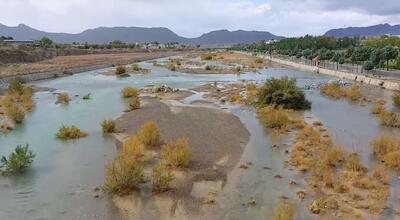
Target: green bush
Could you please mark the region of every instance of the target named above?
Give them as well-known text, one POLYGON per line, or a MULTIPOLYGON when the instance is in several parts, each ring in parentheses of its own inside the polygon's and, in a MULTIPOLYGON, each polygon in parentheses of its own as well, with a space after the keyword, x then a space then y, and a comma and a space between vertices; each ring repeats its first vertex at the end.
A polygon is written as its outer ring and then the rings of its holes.
POLYGON ((281 106, 287 109, 293 109, 297 110, 304 109, 308 109, 311 107, 311 103, 307 100, 306 100, 304 92, 300 88, 296 86, 296 79, 289 79, 288 77, 284 77, 280 79, 273 78, 269 79, 265 82, 264 86, 260 88, 258 95, 258 104, 262 106, 269 105, 276 105, 281 106))
POLYGON ((63 125, 59 130, 56 136, 59 139, 66 140, 73 139, 77 139, 85 137, 88 135, 87 133, 82 131, 78 128, 74 126, 68 127, 63 125))
POLYGON ((29 151, 29 146, 28 144, 24 146, 20 145, 18 145, 13 152, 6 158, 4 155, 1 159, 0 171, 4 174, 12 174, 21 173, 23 172, 30 167, 33 162, 34 157, 35 159, 35 155, 30 149, 29 151))

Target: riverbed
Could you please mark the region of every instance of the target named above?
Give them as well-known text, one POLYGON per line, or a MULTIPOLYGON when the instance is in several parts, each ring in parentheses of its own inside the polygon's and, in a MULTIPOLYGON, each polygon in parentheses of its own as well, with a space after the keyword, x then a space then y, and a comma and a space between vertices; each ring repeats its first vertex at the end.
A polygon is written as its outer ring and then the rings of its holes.
MULTIPOLYGON (((8 134, 0 134, 0 155, 7 155, 19 144, 28 143, 37 156, 31 169, 26 173, 17 177, 0 177, 0 219, 122 219, 122 215, 107 196, 92 198, 93 189, 104 184, 105 164, 113 159, 116 153, 115 140, 110 136, 102 134, 100 123, 103 119, 117 118, 126 106, 120 95, 120 90, 127 85, 140 88, 165 84, 175 88, 190 89, 203 84, 217 82, 226 83, 251 80, 261 82, 268 78, 286 76, 295 77, 300 87, 311 84, 330 81, 332 77, 294 70, 269 68, 260 70, 256 73, 232 74, 189 74, 173 72, 161 67, 155 67, 151 63, 143 62, 139 66, 150 70, 150 74, 136 75, 126 78, 120 78, 100 74, 111 70, 107 68, 86 72, 67 77, 33 83, 35 86, 52 88, 69 93, 72 100, 68 106, 55 105, 56 97, 52 92, 39 92, 35 94, 36 108, 26 119, 24 123, 8 134), (56 139, 54 135, 61 125, 74 125, 89 133, 88 137, 76 141, 64 142, 56 139), (82 96, 91 93, 91 100, 82 100, 82 96)), ((227 183, 210 214, 210 218, 223 219, 261 219, 272 216, 274 207, 283 196, 300 203, 295 193, 299 190, 289 186, 290 179, 300 179, 298 172, 284 167, 284 161, 288 158, 283 149, 272 149, 271 145, 276 143, 289 146, 291 141, 290 135, 277 140, 264 130, 257 118, 253 108, 228 105, 220 105, 238 117, 250 132, 250 141, 246 147, 239 163, 253 162, 251 167, 244 171, 236 168, 229 174, 227 183), (254 199, 257 204, 249 206, 248 202, 254 199), (273 178, 277 174, 282 175, 281 179, 273 178), (266 165, 271 169, 265 170, 266 165)), ((384 132, 399 132, 382 128, 375 116, 370 114, 370 105, 364 106, 346 101, 337 101, 320 95, 318 90, 306 90, 306 96, 312 103, 312 111, 305 113, 320 120, 327 128, 334 141, 353 151, 360 152, 365 162, 372 163, 369 147, 369 142, 384 132)), ((391 92, 375 87, 364 87, 370 96, 390 99, 391 92)), ((392 194, 397 195, 400 188, 397 178, 392 185, 392 194)), ((298 218, 317 217, 299 209, 298 218)), ((391 207, 399 207, 399 202, 394 195, 390 202, 391 207)))

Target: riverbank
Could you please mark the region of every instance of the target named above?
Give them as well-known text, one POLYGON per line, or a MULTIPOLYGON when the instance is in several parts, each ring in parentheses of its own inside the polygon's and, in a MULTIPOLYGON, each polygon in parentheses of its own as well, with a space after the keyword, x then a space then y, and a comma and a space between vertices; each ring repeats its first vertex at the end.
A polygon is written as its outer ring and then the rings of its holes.
POLYGON ((0 90, 6 88, 9 82, 17 78, 22 78, 25 82, 29 82, 55 78, 98 69, 110 67, 117 65, 124 65, 149 60, 176 55, 184 53, 183 51, 160 51, 152 52, 147 51, 143 52, 110 54, 94 54, 70 56, 61 56, 39 62, 4 66, 0 67, 0 90))
MULTIPOLYGON (((348 72, 338 71, 323 68, 316 66, 312 66, 285 60, 270 56, 266 55, 258 55, 258 57, 268 60, 268 61, 277 63, 287 67, 293 68, 299 70, 321 74, 329 75, 331 76, 354 81, 371 85, 380 87, 385 89, 392 90, 400 90, 400 85, 398 82, 394 82, 390 80, 375 78, 369 76, 358 74, 348 72)), ((244 52, 237 51, 235 53, 251 55, 248 53, 244 52)))
MULTIPOLYGON (((188 168, 173 171, 176 179, 171 183, 171 189, 167 192, 156 194, 149 194, 144 187, 132 196, 118 197, 113 198, 114 202, 125 214, 128 219, 187 219, 192 218, 199 219, 209 207, 206 201, 211 202, 210 191, 216 196, 222 189, 226 182, 228 174, 237 164, 249 139, 250 134, 238 118, 229 112, 224 110, 213 108, 185 106, 176 101, 175 95, 172 99, 168 98, 161 100, 151 97, 142 97, 143 108, 124 114, 116 120, 117 130, 123 130, 123 134, 118 137, 135 134, 139 130, 141 125, 149 121, 154 121, 158 126, 162 144, 184 137, 188 139, 192 154, 192 159, 188 168)), ((152 149, 153 158, 145 163, 145 168, 160 158, 158 150, 152 149)), ((182 96, 177 99, 186 97, 182 96)))

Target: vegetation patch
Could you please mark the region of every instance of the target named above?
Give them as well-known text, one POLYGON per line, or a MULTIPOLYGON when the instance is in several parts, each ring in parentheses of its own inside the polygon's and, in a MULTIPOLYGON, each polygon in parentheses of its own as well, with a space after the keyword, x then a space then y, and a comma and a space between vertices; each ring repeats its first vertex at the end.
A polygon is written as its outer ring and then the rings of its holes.
POLYGON ((59 104, 68 105, 70 100, 69 94, 67 93, 62 93, 58 95, 57 98, 57 104, 59 104))
POLYGON ((1 158, 0 173, 5 174, 16 174, 21 173, 27 170, 31 165, 36 155, 30 150, 29 151, 29 146, 28 144, 24 146, 18 145, 12 153, 7 157, 4 156, 1 158))
POLYGON ((139 92, 136 88, 130 87, 126 87, 122 89, 121 93, 123 98, 125 98, 138 97, 139 93, 139 92))
POLYGON ((123 143, 123 145, 121 150, 119 156, 122 156, 123 155, 136 160, 144 156, 145 152, 145 144, 136 136, 129 136, 123 143))
POLYGON ((135 96, 131 98, 130 99, 128 103, 129 110, 132 110, 130 111, 138 109, 142 106, 141 105, 140 100, 138 96, 135 96))
POLYGON ((258 104, 261 106, 270 105, 274 105, 281 106, 287 109, 296 109, 294 110, 308 109, 311 107, 311 103, 307 100, 306 100, 304 92, 300 88, 296 86, 296 79, 289 79, 288 77, 284 77, 280 79, 273 78, 266 81, 263 87, 260 88, 258 95, 258 104))
POLYGON ((384 135, 376 139, 371 142, 371 147, 373 152, 375 156, 379 159, 387 166, 393 169, 400 170, 400 142, 397 138, 390 136, 386 136, 384 135))
POLYGON ((148 122, 144 124, 143 124, 137 134, 138 139, 144 144, 148 146, 158 146, 160 142, 159 131, 158 127, 157 126, 154 122, 148 122))
POLYGON ((321 85, 320 90, 321 94, 337 99, 345 98, 350 100, 353 101, 360 101, 364 99, 365 97, 362 92, 359 86, 355 84, 349 87, 343 87, 337 83, 327 83, 329 84, 321 85))
POLYGON ((115 74, 118 76, 120 76, 126 73, 127 71, 125 66, 118 66, 115 71, 115 74))
POLYGON ((393 95, 392 97, 394 106, 399 107, 400 107, 400 91, 396 91, 393 95))
POLYGON ((132 158, 126 155, 120 153, 115 160, 108 163, 106 167, 106 180, 103 189, 107 192, 111 194, 121 195, 125 195, 129 193, 138 188, 139 184, 143 182, 144 180, 143 168, 132 158))
POLYGON ((274 210, 274 220, 292 220, 294 219, 295 209, 293 205, 293 204, 286 202, 283 201, 278 204, 278 205, 274 210))
POLYGON ((23 81, 19 79, 17 79, 10 82, 8 89, 5 95, 1 97, 0 102, 0 107, 4 109, 5 115, 16 123, 22 123, 25 117, 26 113, 31 112, 35 107, 35 103, 33 100, 33 89, 29 86, 25 85, 23 81))
POLYGON ((153 188, 153 191, 159 193, 164 192, 168 190, 171 182, 174 178, 174 176, 172 172, 163 164, 161 164, 153 168, 151 180, 153 188))
POLYGON ((77 139, 85 137, 88 135, 87 133, 82 131, 78 128, 74 126, 69 126, 71 127, 65 126, 63 125, 59 130, 57 134, 56 135, 57 138, 63 140, 77 139))
POLYGON ((282 131, 287 131, 292 124, 292 120, 290 118, 289 111, 280 106, 275 106, 269 105, 258 110, 258 116, 261 122, 268 128, 276 129, 282 131))
POLYGON ((115 120, 104 120, 101 124, 102 129, 103 133, 112 133, 116 132, 116 124, 115 120))
POLYGON ((181 138, 173 142, 169 143, 162 146, 163 157, 168 165, 174 167, 186 167, 188 166, 191 159, 191 150, 187 139, 185 138, 181 138))

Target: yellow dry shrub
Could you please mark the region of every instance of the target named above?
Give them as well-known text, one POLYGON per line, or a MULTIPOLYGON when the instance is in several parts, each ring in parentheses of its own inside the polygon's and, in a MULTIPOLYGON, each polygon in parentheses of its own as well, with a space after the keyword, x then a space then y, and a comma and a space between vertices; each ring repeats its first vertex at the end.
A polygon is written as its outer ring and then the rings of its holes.
POLYGON ((57 98, 57 103, 60 103, 65 105, 69 104, 70 98, 68 94, 69 93, 62 93, 58 95, 57 98))
POLYGON ((151 181, 153 186, 153 191, 156 192, 163 192, 168 190, 171 182, 174 178, 174 174, 163 164, 160 164, 153 168, 152 173, 151 181))
POLYGON ((142 167, 134 159, 129 157, 129 155, 121 155, 114 160, 109 162, 106 167, 106 179, 104 184, 103 189, 110 194, 123 195, 127 194, 138 188, 139 184, 144 181, 144 176, 142 167))
POLYGON ((286 202, 281 201, 278 205, 274 210, 274 220, 293 220, 294 218, 295 209, 293 205, 293 204, 286 202))
POLYGON ((266 127, 284 131, 288 129, 292 123, 288 111, 282 107, 270 106, 272 105, 261 108, 258 112, 258 116, 260 120, 266 127))
POLYGON ((128 157, 134 160, 138 159, 144 156, 145 152, 145 145, 136 137, 138 136, 129 136, 124 142, 122 148, 119 152, 117 156, 118 157, 128 157))
POLYGON ((7 107, 6 106, 6 110, 7 116, 15 122, 17 123, 21 123, 24 119, 25 117, 25 113, 21 107, 17 104, 12 104, 11 106, 7 107))
POLYGON ((104 120, 101 124, 102 129, 103 133, 114 133, 116 130, 116 124, 115 120, 111 120, 112 119, 108 120, 104 120))
POLYGON ((148 122, 144 124, 143 124, 137 134, 138 139, 143 143, 148 146, 158 146, 160 141, 159 129, 158 129, 157 125, 153 122, 148 122))
POLYGON ((125 98, 138 97, 139 93, 139 92, 136 88, 132 87, 127 86, 129 87, 124 87, 121 92, 123 98, 125 98))
POLYGON ((344 91, 339 84, 335 83, 329 83, 321 86, 320 89, 321 94, 332 97, 332 98, 339 99, 346 95, 344 91))
POLYGON ((167 164, 173 167, 186 167, 188 166, 191 159, 191 150, 189 144, 188 139, 184 138, 180 138, 174 142, 169 143, 162 146, 162 148, 163 156, 167 164))
POLYGON ((347 88, 345 88, 345 96, 351 100, 352 101, 358 101, 365 97, 364 96, 360 88, 360 86, 354 84, 354 85, 351 86, 347 88))
POLYGON ((381 157, 389 153, 400 149, 400 145, 399 141, 395 138, 390 136, 384 135, 382 135, 382 136, 378 138, 373 140, 371 143, 371 147, 373 152, 376 156, 381 157))

